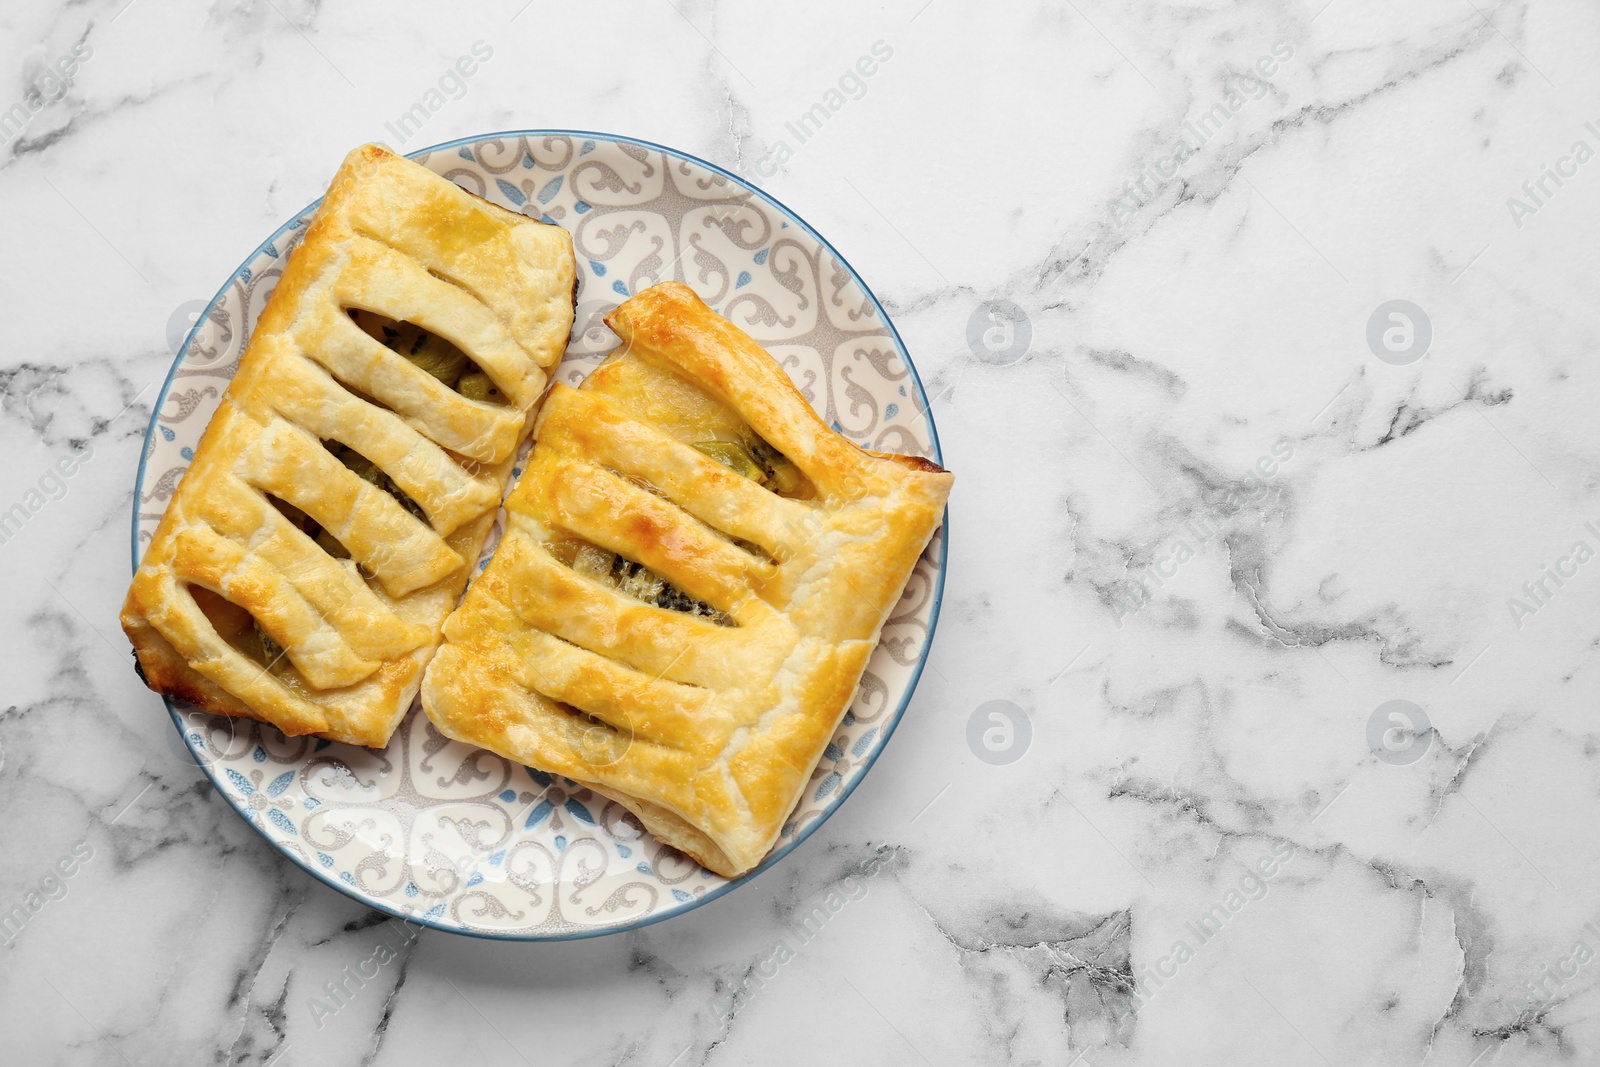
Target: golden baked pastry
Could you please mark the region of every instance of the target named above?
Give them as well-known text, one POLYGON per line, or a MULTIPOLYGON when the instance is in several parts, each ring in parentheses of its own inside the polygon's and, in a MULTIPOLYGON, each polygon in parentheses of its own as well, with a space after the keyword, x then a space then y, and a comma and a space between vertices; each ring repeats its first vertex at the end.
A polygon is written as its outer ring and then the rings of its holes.
POLYGON ((575 265, 568 233, 481 200, 426 168, 370 144, 349 154, 267 303, 237 369, 137 570, 121 618, 149 686, 214 713, 260 719, 292 735, 311 734, 356 744, 384 746, 413 699, 447 613, 455 606, 493 521, 515 455, 531 427, 531 411, 565 348, 573 313, 575 265))
POLYGON ((422 706, 442 733, 575 780, 629 808, 657 836, 724 876, 742 875, 768 853, 848 706, 887 617, 942 517, 953 476, 923 459, 862 451, 824 424, 771 356, 682 284, 664 282, 627 300, 606 319, 625 344, 576 389, 557 383, 544 401, 528 466, 507 502, 507 530, 488 567, 445 625, 446 640, 423 678, 422 706))

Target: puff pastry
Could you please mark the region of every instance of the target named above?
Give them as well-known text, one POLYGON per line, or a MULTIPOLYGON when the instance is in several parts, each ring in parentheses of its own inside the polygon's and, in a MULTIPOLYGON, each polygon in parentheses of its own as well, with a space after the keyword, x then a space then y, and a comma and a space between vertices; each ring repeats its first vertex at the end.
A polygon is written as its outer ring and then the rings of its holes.
POLYGON ((630 298, 606 319, 625 344, 576 389, 557 383, 543 403, 528 467, 507 501, 508 525, 493 558, 445 626, 446 641, 424 675, 422 706, 441 732, 571 778, 630 808, 655 835, 726 877, 748 872, 769 851, 848 706, 887 617, 942 516, 953 476, 923 459, 862 451, 825 425, 769 354, 680 283, 664 283, 630 298))
POLYGON ((414 697, 425 666, 479 554, 549 369, 563 354, 572 322, 575 266, 568 233, 482 201, 426 168, 370 144, 349 154, 267 303, 234 376, 136 572, 121 617, 148 685, 211 712, 266 720, 291 735, 310 734, 367 746, 384 746, 414 697))

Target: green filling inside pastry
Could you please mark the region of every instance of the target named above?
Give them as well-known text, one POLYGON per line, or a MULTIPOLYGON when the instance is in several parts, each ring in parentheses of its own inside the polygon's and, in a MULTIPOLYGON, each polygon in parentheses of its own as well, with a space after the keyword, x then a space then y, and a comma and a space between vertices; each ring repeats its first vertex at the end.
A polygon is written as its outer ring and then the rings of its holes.
MULTIPOLYGON (((291 668, 282 648, 261 626, 247 610, 204 588, 191 585, 189 591, 196 605, 208 619, 217 634, 243 655, 279 676, 291 668)), ((280 510, 289 506, 280 503, 280 510)))
POLYGON ((394 497, 406 510, 425 523, 429 521, 424 510, 397 485, 381 468, 359 453, 337 442, 327 441, 323 444, 333 456, 364 480, 394 497))
POLYGON ((471 400, 492 403, 501 403, 504 397, 490 378, 453 344, 410 323, 393 321, 363 309, 349 309, 349 315, 363 331, 445 385, 471 400))
POLYGON ((577 572, 646 603, 666 609, 704 618, 718 625, 732 626, 736 623, 728 614, 689 596, 643 565, 588 543, 580 543, 572 553, 569 565, 577 572))
POLYGON ((721 440, 697 442, 692 446, 704 454, 745 477, 757 482, 781 496, 798 496, 806 485, 804 477, 794 464, 764 440, 752 434, 748 444, 721 440))
POLYGON ((275 667, 283 655, 283 649, 275 640, 262 629, 259 622, 254 622, 251 632, 254 636, 246 635, 244 641, 247 653, 264 666, 270 668, 275 667))

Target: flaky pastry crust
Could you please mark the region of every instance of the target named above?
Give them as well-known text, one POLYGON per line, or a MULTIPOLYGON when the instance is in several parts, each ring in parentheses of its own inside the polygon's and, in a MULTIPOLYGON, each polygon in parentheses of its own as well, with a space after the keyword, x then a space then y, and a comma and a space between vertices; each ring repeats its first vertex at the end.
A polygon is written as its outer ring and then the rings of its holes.
POLYGON ((349 154, 286 267, 134 577, 121 618, 150 688, 218 714, 256 718, 290 733, 383 747, 413 700, 422 674, 484 542, 516 453, 531 428, 532 410, 565 347, 572 323, 575 265, 568 233, 479 199, 424 167, 369 144, 349 154), (503 403, 470 399, 376 339, 353 320, 351 309, 417 327, 454 345, 491 380, 503 403), (221 620, 238 615, 283 651, 252 658, 221 620), (351 557, 337 559, 306 531, 321 526, 351 557), (329 448, 364 457, 365 478, 329 448))
POLYGON ((606 319, 625 344, 577 389, 557 383, 543 403, 529 465, 507 502, 508 528, 489 565, 445 624, 446 641, 424 675, 422 706, 441 732, 582 783, 632 810, 652 833, 720 874, 737 877, 769 852, 846 711, 887 617, 940 521, 953 476, 924 459, 864 452, 825 425, 769 354, 682 284, 664 282, 629 299, 606 319), (647 569, 706 611, 692 614, 648 603, 562 558, 575 542, 647 569), (756 436, 804 476, 785 496, 714 457, 742 434, 756 436))

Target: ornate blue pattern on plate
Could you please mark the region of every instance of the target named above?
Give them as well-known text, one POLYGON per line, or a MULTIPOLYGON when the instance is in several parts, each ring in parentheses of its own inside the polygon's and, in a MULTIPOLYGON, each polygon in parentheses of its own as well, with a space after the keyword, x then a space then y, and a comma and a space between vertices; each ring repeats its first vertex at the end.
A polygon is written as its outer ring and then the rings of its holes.
MULTIPOLYGON (((868 667, 853 705, 770 857, 753 873, 730 883, 648 836, 624 808, 584 788, 439 735, 416 706, 383 752, 283 735, 271 726, 208 715, 168 702, 183 742, 223 795, 266 839, 313 876, 377 909, 446 930, 480 936, 536 940, 591 936, 645 925, 704 903, 774 864, 832 813, 869 769, 910 700, 931 640, 943 584, 944 547, 942 531, 918 565, 868 667)), ((579 261, 579 307, 571 343, 557 376, 576 385, 617 341, 600 319, 624 298, 662 279, 681 279, 770 350, 826 419, 864 447, 939 458, 938 441, 915 370, 880 306, 851 268, 797 216, 728 172, 661 146, 598 134, 531 131, 489 135, 436 146, 412 157, 482 197, 572 231, 579 261), (910 384, 915 402, 896 403, 910 384)), ((289 254, 316 208, 314 203, 265 242, 218 293, 187 339, 156 403, 136 484, 133 553, 136 564, 181 477, 289 254)))

